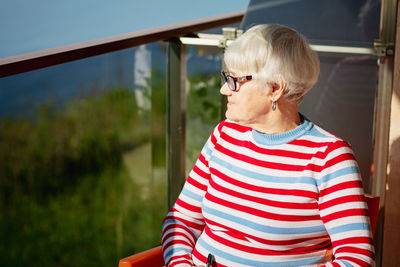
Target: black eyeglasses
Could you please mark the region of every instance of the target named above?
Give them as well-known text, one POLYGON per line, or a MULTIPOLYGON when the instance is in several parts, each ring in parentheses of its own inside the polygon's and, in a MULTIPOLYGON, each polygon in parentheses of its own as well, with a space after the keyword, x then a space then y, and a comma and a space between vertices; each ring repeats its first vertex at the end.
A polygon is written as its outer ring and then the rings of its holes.
POLYGON ((249 75, 240 77, 236 77, 229 75, 228 75, 223 71, 221 71, 222 78, 224 83, 228 83, 229 88, 233 91, 237 91, 238 90, 237 86, 237 82, 243 82, 248 81, 253 79, 252 75, 249 75))

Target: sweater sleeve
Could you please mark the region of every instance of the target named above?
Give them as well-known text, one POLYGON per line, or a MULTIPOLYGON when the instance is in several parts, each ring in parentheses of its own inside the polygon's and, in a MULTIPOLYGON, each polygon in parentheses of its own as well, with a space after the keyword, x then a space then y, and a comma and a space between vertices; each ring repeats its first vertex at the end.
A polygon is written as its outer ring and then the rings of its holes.
POLYGON ((205 224, 202 213, 202 201, 207 189, 210 176, 209 165, 209 160, 222 126, 221 122, 218 127, 216 127, 204 146, 193 168, 190 173, 178 198, 174 205, 169 211, 163 223, 162 238, 162 243, 164 258, 166 266, 194 266, 191 257, 196 241, 204 229, 205 224))
POLYGON ((338 141, 333 143, 327 148, 320 172, 319 187, 319 204, 320 216, 331 239, 333 254, 333 260, 323 266, 373 266, 375 258, 371 229, 368 214, 368 209, 365 201, 361 178, 357 164, 351 147, 345 141, 338 141))

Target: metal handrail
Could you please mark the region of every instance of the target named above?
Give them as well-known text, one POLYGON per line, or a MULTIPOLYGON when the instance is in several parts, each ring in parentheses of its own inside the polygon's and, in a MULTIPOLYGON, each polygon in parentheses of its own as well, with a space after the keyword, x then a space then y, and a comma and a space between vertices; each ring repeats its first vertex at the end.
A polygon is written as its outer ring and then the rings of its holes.
POLYGON ((38 51, 4 58, 0 58, 0 78, 38 69, 99 55, 124 49, 148 43, 184 36, 192 33, 235 23, 242 21, 245 11, 240 11, 227 14, 214 16, 185 22, 168 25, 104 38, 95 40, 48 49, 38 51))

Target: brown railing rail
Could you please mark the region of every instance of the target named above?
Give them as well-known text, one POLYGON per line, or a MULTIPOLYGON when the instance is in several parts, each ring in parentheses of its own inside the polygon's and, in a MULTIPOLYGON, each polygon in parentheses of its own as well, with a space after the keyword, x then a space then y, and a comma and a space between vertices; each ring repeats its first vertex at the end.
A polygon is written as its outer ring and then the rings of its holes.
POLYGON ((29 53, 4 58, 0 58, 0 78, 29 71, 47 67, 72 61, 116 51, 144 44, 186 35, 193 33, 242 21, 244 15, 244 11, 243 11, 205 18, 148 29, 95 40, 78 43, 55 48, 47 49, 29 53))

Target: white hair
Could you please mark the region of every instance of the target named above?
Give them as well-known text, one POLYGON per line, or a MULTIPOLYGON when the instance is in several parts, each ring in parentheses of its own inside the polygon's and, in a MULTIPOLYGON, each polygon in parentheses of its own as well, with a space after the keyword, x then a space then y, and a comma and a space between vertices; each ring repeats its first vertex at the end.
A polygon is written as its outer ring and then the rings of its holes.
POLYGON ((251 28, 233 42, 226 50, 224 56, 224 61, 229 71, 238 75, 254 75, 259 85, 259 89, 269 92, 271 84, 284 82, 286 86, 283 96, 288 100, 299 103, 307 92, 314 86, 318 79, 320 68, 319 58, 316 53, 312 50, 304 36, 294 30, 284 26, 272 24, 270 25, 258 25, 251 28))

